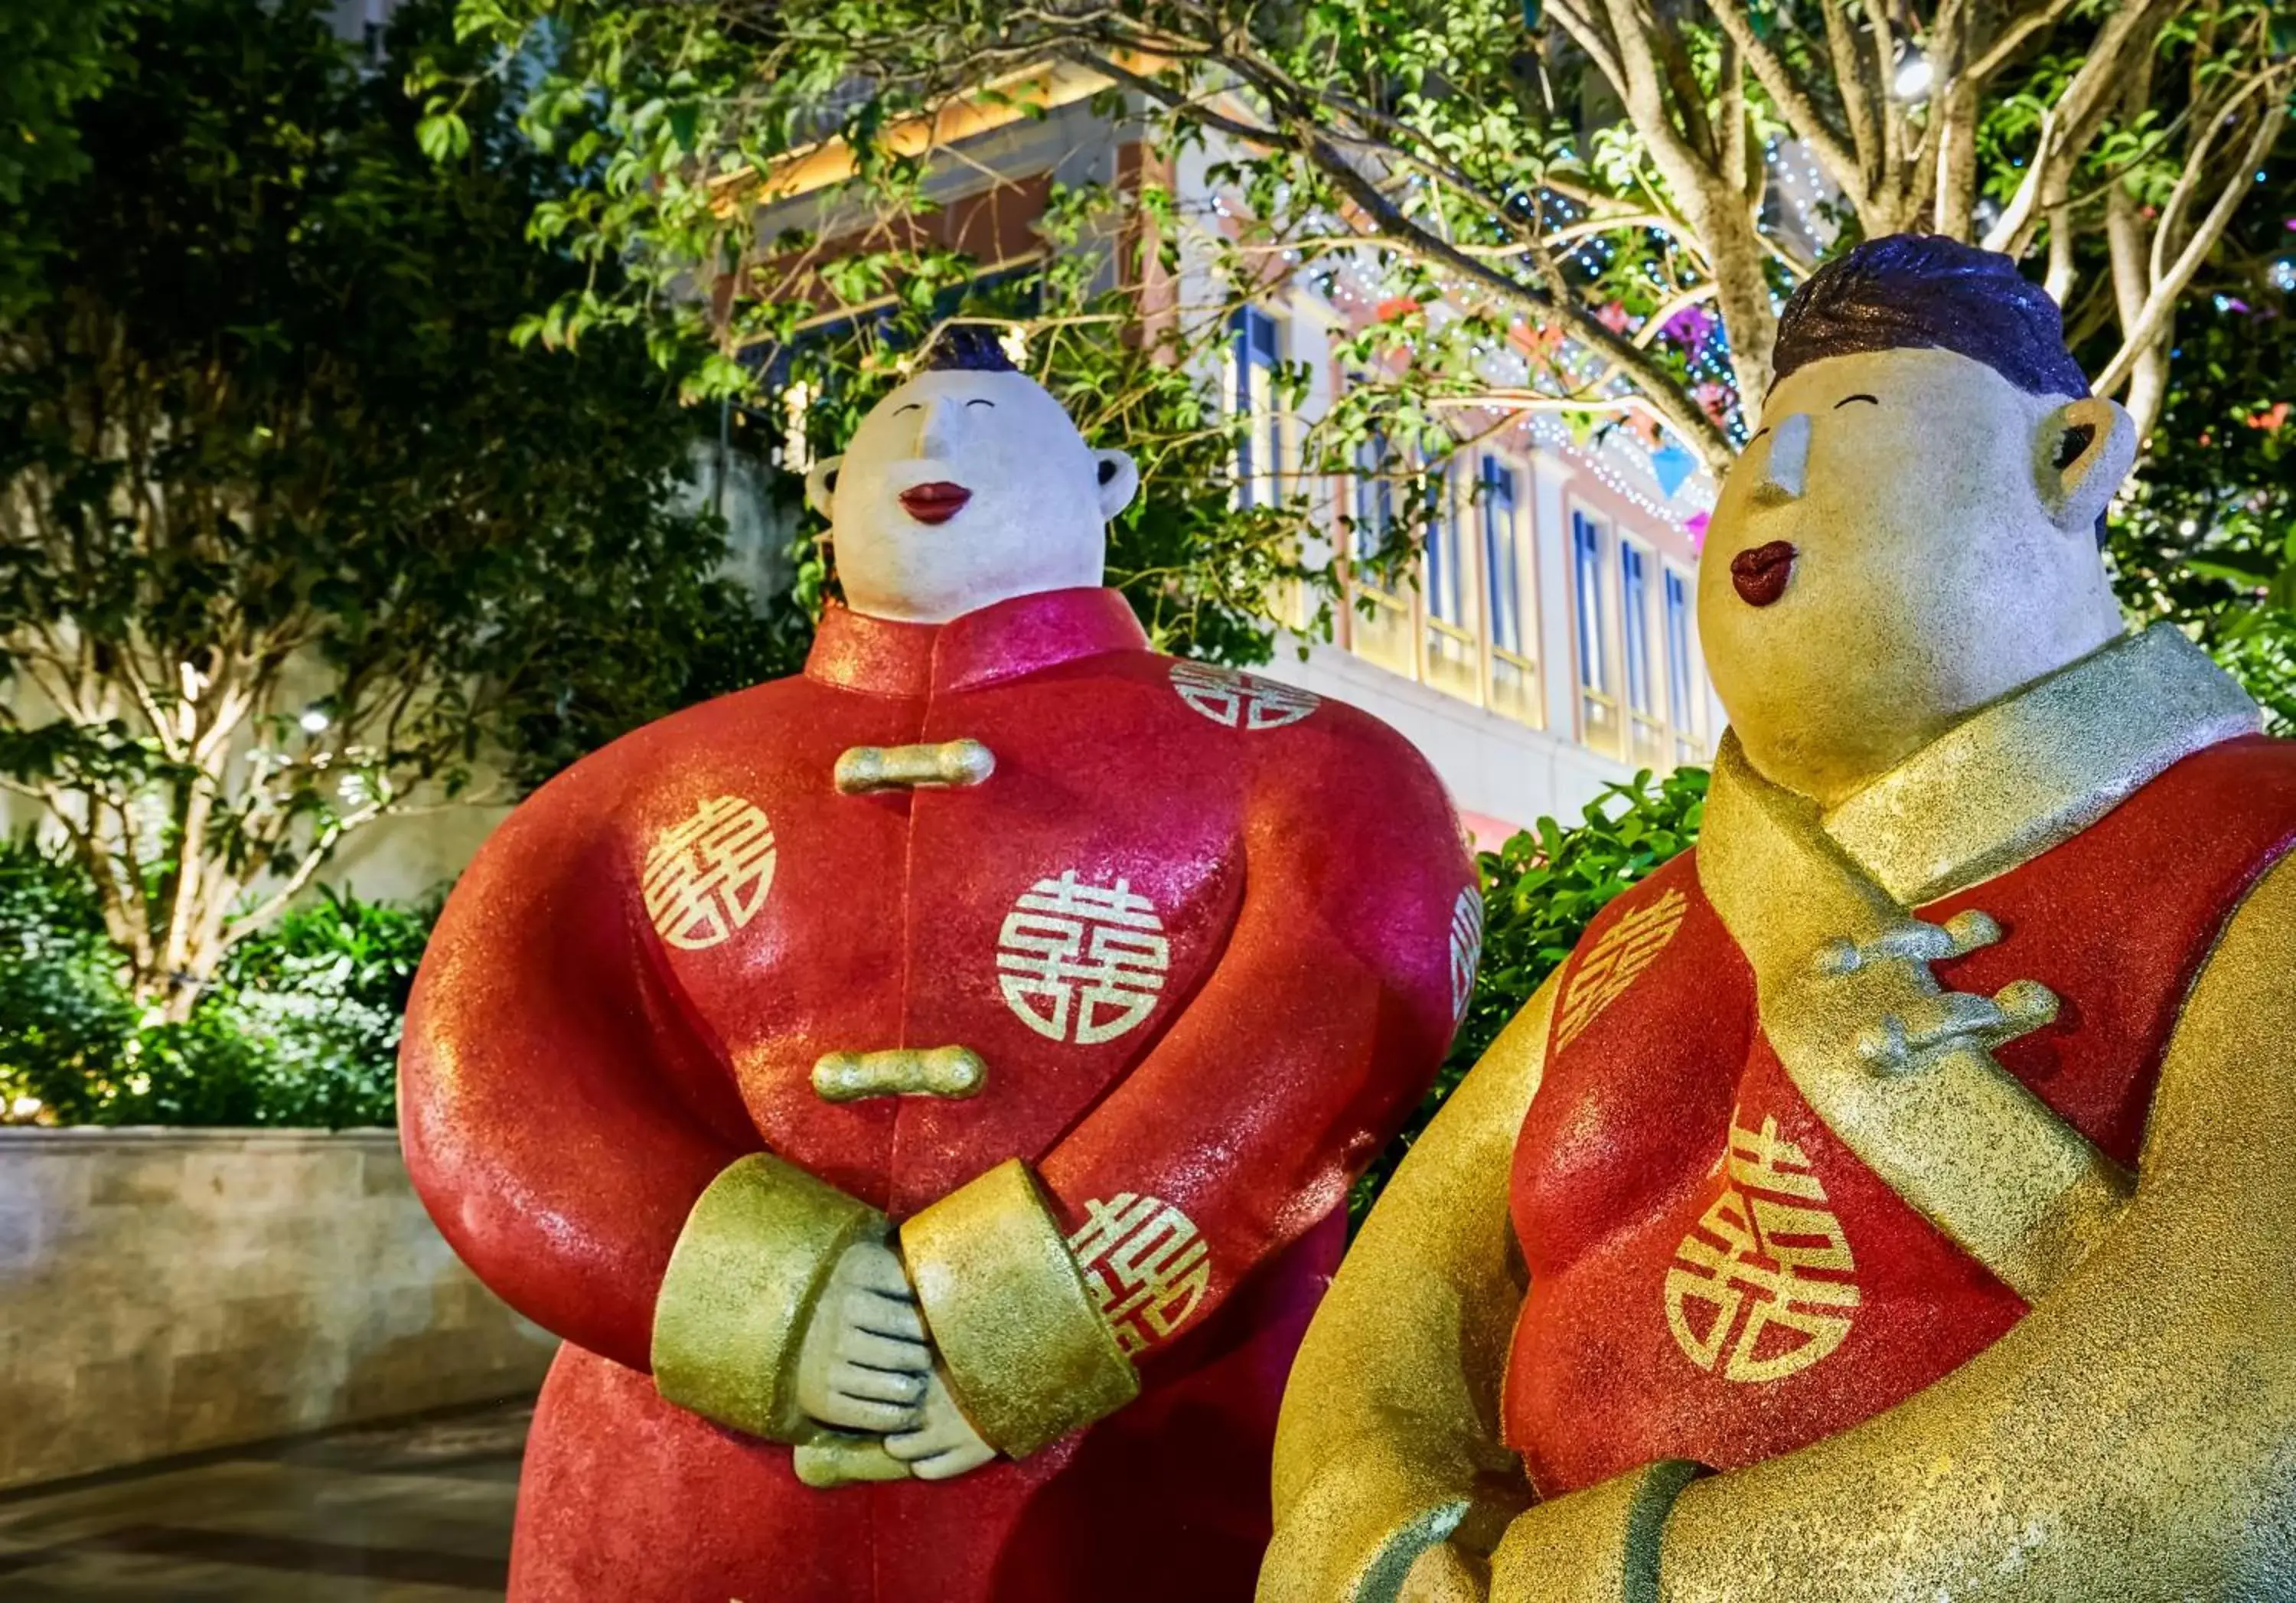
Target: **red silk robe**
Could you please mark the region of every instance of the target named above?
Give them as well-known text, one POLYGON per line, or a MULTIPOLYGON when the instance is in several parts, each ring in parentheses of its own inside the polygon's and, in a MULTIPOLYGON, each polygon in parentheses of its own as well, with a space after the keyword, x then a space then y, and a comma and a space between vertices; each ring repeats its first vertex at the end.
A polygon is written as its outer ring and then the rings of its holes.
MULTIPOLYGON (((1701 888, 1695 855, 1685 855, 1611 903, 1588 930, 1561 977, 1543 1080, 1517 1141, 1509 1205, 1532 1279, 1513 1341, 1503 1408, 1505 1434, 1546 1499, 1669 1458, 1729 1470, 1789 1451, 1879 1414, 1949 1373, 2017 1324, 2025 1302, 1905 1202, 1837 1138, 1799 1092, 1759 1027, 1753 973, 1701 888)), ((2296 842, 2296 744, 2251 736, 2222 742, 2172 765, 2097 822, 2027 863, 1918 909, 1932 924, 1978 908, 1999 923, 2003 940, 1931 966, 1949 989, 1988 994, 2017 978, 2040 981, 2062 1003, 2055 1022, 1994 1049, 1998 1062, 2109 1157, 2134 1170, 2164 1050, 2194 978, 2244 892, 2296 842)))
POLYGON ((412 1175, 447 1239, 496 1293, 567 1341, 543 1393, 525 1463, 510 1591, 518 1603, 866 1603, 1248 1598, 1268 1524, 1267 1479, 1276 1405, 1293 1352, 1340 1254, 1345 1187, 1423 1092, 1465 1002, 1480 924, 1471 866, 1440 784, 1404 740, 1365 714, 1283 686, 1153 654, 1119 596, 1086 589, 1022 597, 931 628, 831 612, 803 672, 666 719, 594 755, 540 790, 498 831, 454 892, 416 984, 403 1056, 402 1128, 412 1175), (899 1221, 1015 1155, 1033 1165, 1144 1385, 1136 1402, 1035 1454, 951 1480, 808 1488, 793 1476, 791 1449, 722 1428, 660 1399, 647 1375, 653 1303, 686 1214, 721 1170, 765 1149, 899 1221), (988 1065, 978 1096, 824 1101, 810 1075, 824 1053, 964 1045, 988 1065), (832 781, 844 752, 968 739, 988 746, 995 769, 980 784, 846 795, 832 781))

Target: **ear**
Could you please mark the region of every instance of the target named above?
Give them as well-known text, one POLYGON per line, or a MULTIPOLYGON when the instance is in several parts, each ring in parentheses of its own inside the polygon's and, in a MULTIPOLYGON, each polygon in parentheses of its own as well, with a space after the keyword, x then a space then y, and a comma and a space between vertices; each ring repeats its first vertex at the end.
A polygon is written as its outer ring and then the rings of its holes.
POLYGON ((2119 402, 2095 396, 2068 402, 2045 418, 2035 442, 2041 499, 2055 524, 2069 533, 2092 530, 2132 466, 2137 445, 2133 420, 2119 402))
POLYGON ((1125 451, 1102 448, 1092 453, 1095 460, 1100 506, 1104 521, 1112 520, 1130 504, 1138 489, 1139 475, 1136 464, 1125 451))
POLYGON ((806 475, 805 490, 807 504, 825 520, 833 521, 833 503, 839 472, 843 459, 842 455, 822 459, 815 464, 806 475))

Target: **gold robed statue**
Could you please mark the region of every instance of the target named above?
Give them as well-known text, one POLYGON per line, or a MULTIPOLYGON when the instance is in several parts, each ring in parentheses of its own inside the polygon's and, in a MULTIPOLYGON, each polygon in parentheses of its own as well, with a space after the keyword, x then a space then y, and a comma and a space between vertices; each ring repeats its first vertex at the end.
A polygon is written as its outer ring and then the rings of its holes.
POLYGON ((1698 616, 1712 679, 1729 715, 1697 846, 1613 900, 1452 1097, 1373 1212, 1309 1332, 1283 1402, 1261 1603, 1448 1599, 1519 1603, 1806 1603, 2296 1598, 2296 744, 2264 737, 2251 699, 2174 628, 2127 633, 2100 555, 2103 514, 2136 456, 2133 424, 2067 354, 2058 308, 2005 258, 1935 237, 1866 243, 1808 280, 1783 314, 1773 389, 1712 516, 1698 616))

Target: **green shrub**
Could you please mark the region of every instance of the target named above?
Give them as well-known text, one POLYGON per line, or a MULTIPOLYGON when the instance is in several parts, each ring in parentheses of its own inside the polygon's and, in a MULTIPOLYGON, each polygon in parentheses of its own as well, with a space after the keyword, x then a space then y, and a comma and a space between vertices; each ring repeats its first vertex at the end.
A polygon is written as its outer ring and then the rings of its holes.
POLYGON ((118 956, 107 938, 93 888, 84 875, 21 843, 0 842, 0 1119, 28 1116, 39 1108, 60 1122, 86 1122, 92 1110, 88 1089, 119 1068, 125 1042, 135 1032, 136 1011, 118 982, 118 956))
POLYGON ((187 1022, 147 1024, 124 988, 120 958, 106 936, 95 894, 82 871, 20 841, 0 844, 0 1119, 72 1124, 268 1125, 326 1128, 388 1124, 395 1120, 395 1058, 406 995, 436 909, 368 902, 330 892, 233 949, 221 974, 187 1022))
POLYGON ((407 996, 438 908, 435 901, 420 908, 365 901, 328 891, 322 900, 289 913, 275 927, 235 948, 227 958, 212 1012, 262 1057, 262 1077, 256 1122, 328 1129, 395 1123, 396 1059, 407 996))
POLYGON ((1569 954, 1595 915, 1614 897, 1695 843, 1710 777, 1704 769, 1685 768, 1654 782, 1647 769, 1626 784, 1611 785, 1584 808, 1581 822, 1567 828, 1548 817, 1507 841, 1499 851, 1479 854, 1486 922, 1482 961, 1464 1018, 1435 1083, 1402 1132, 1374 1162, 1349 1195, 1351 1222, 1358 1224, 1410 1145, 1509 1021, 1569 954))

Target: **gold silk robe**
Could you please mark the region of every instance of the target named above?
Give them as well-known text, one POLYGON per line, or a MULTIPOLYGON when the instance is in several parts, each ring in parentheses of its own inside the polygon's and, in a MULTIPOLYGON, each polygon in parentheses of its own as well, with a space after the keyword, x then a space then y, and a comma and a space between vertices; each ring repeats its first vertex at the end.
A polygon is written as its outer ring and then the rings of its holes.
MULTIPOLYGON (((2191 960, 2196 974, 2167 1032, 2133 1178, 2032 1106, 2003 1100, 1988 1137, 2034 1172, 2057 1162, 2058 1178, 2018 1202, 2027 1228, 1995 1241, 1946 1176, 1969 1141, 1892 1188, 2030 1305, 2011 1328, 1948 1374, 1849 1427, 1723 1474, 1667 1458, 1537 1504, 1505 1436, 1502 1385, 1527 1285, 1508 1193, 1518 1139, 1547 1065, 1560 972, 1496 1040, 1404 1163, 1349 1256, 1304 1344, 1285 1398, 1274 1472, 1277 1532, 1261 1576, 1261 1603, 1488 1598, 1495 1603, 1809 1603, 2296 1597, 2296 898, 2284 837, 2191 960)), ((2159 630, 2118 644, 1979 714, 1808 827, 1898 912, 2021 868, 2091 828, 2194 752, 2226 751, 2255 721, 2244 697, 2180 638, 2159 630)), ((1726 918, 1751 905, 1775 925, 1731 928, 1763 979, 1762 1028, 1781 1041, 1794 1032, 1786 987, 1769 985, 1761 942, 1809 912, 1756 812, 1786 797, 1747 769, 1729 742, 1718 768, 1697 871, 1726 918)), ((1888 1145, 1842 1118, 1840 1130, 1862 1157, 1888 1145)), ((2204 814, 2167 821, 2187 838, 2206 838, 2215 821, 2204 814)), ((2249 738, 2279 765, 2286 748, 2249 738)), ((1800 930, 1812 956, 1824 932, 1800 930)))

